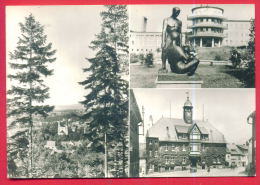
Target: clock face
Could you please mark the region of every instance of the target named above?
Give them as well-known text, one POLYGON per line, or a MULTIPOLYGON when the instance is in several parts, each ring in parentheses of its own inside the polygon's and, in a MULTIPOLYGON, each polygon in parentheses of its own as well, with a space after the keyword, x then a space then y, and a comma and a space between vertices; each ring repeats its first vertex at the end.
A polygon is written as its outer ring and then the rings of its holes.
POLYGON ((186 116, 189 117, 191 117, 191 112, 189 111, 190 112, 186 112, 186 116))
POLYGON ((192 120, 192 114, 191 110, 185 110, 185 119, 189 122, 193 121, 192 120))

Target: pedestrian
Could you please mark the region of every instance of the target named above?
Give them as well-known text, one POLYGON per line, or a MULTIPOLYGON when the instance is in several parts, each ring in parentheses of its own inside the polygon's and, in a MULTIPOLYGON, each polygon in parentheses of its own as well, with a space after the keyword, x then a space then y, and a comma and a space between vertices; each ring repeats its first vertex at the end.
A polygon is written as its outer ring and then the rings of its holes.
POLYGON ((210 173, 210 165, 208 165, 207 168, 207 172, 210 173))

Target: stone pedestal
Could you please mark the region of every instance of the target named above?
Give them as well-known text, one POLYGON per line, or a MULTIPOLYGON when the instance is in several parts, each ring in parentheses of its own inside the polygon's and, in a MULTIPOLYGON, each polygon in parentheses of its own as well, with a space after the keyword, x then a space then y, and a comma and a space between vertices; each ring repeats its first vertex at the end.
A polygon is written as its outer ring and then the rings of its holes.
POLYGON ((158 75, 156 79, 156 87, 159 88, 201 88, 201 87, 203 83, 202 79, 200 78, 198 74, 195 74, 191 76, 187 76, 187 74, 183 74, 167 73, 158 73, 158 75))

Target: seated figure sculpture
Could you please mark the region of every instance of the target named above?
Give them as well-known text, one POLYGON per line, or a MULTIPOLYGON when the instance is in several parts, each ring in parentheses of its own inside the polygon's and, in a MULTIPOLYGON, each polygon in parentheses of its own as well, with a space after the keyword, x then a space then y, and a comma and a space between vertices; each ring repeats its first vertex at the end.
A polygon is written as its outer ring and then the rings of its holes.
POLYGON ((164 20, 163 22, 162 43, 162 67, 161 71, 166 71, 166 63, 167 59, 171 69, 172 73, 193 75, 195 72, 200 61, 196 58, 196 54, 192 51, 191 52, 189 47, 181 47, 181 34, 182 22, 178 19, 177 18, 180 12, 180 10, 178 7, 174 7, 172 11, 172 15, 164 20))

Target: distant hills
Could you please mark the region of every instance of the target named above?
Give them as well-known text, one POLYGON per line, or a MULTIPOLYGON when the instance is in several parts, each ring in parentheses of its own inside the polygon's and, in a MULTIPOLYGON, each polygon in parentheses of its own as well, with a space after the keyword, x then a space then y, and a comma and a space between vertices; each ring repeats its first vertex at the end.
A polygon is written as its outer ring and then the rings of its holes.
POLYGON ((83 105, 79 104, 72 104, 68 105, 55 105, 54 113, 56 111, 73 110, 79 110, 84 109, 83 105))

